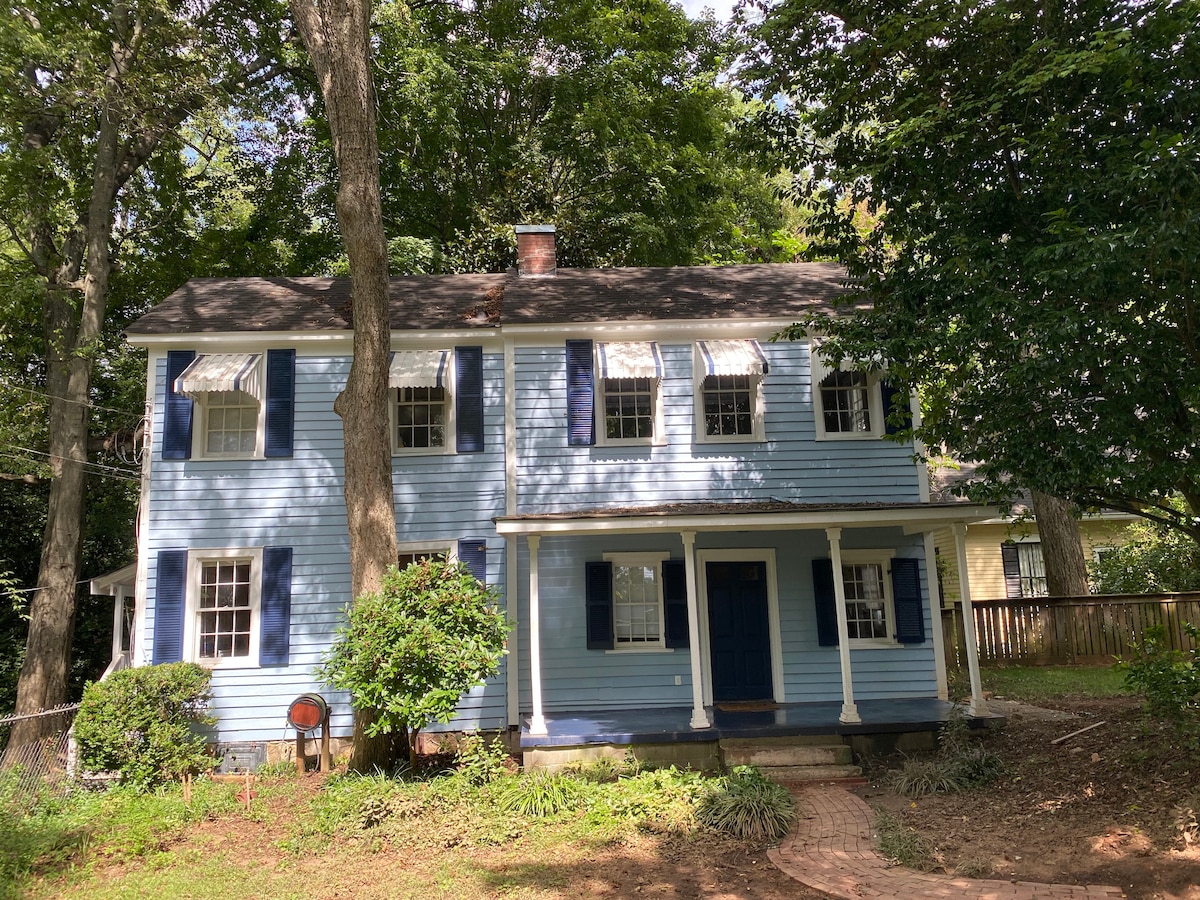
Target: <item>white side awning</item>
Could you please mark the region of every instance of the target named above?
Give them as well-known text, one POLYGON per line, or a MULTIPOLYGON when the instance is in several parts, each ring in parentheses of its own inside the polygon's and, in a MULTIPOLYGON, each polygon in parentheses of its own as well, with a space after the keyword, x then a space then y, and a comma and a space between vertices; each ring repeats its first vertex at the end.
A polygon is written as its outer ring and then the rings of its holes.
POLYGON ((719 376, 746 375, 766 375, 768 371, 768 362, 758 342, 754 340, 720 340, 716 341, 699 341, 698 345, 704 364, 706 375, 719 376))
POLYGON ((664 369, 658 347, 656 342, 608 342, 599 344, 600 377, 619 379, 646 378, 661 378, 664 369))
POLYGON ((261 354, 205 354, 196 357, 175 381, 174 391, 196 399, 207 393, 241 391, 262 402, 262 380, 260 370, 261 354))
POLYGON ((389 388, 445 387, 445 375, 449 361, 450 350, 439 350, 423 351, 397 351, 392 355, 389 367, 389 388))

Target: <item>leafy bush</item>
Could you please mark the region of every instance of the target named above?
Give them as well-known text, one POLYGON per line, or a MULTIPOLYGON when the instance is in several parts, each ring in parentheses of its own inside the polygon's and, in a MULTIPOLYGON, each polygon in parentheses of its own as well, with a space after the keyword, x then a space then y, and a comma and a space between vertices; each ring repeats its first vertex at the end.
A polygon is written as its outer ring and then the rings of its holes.
MULTIPOLYGON (((1200 590, 1200 545, 1183 531, 1140 519, 1127 527, 1125 544, 1104 553, 1091 567, 1091 578, 1096 593, 1108 594, 1176 592, 1200 590)), ((1183 500, 1177 498, 1172 501, 1177 511, 1184 512, 1183 500)))
POLYGON ((456 755, 456 771, 471 784, 480 785, 491 782, 505 773, 505 766, 509 758, 506 747, 499 739, 493 738, 489 739, 476 733, 465 736, 460 740, 456 755))
POLYGON ((182 662, 120 670, 106 680, 86 686, 74 726, 82 767, 89 771, 119 771, 123 780, 143 789, 187 774, 211 770, 214 762, 210 749, 193 727, 214 724, 216 719, 206 713, 211 672, 198 664, 182 662))
POLYGON ((577 808, 586 793, 586 788, 584 784, 568 775, 541 770, 534 770, 512 779, 502 786, 495 796, 498 807, 505 812, 532 818, 544 818, 577 808))
POLYGON ((430 722, 449 722, 462 695, 497 672, 509 626, 492 593, 461 565, 440 559, 428 559, 386 572, 379 591, 359 597, 348 609, 348 623, 341 628, 317 675, 335 688, 349 691, 354 709, 373 711, 372 722, 366 729, 367 735, 402 734, 408 742, 410 764, 415 766, 416 734, 430 722))
MULTIPOLYGON (((1186 652, 1169 648, 1165 639, 1165 629, 1160 624, 1145 629, 1142 640, 1134 645, 1135 656, 1131 659, 1119 659, 1117 669, 1124 673, 1126 688, 1145 696, 1147 709, 1150 713, 1170 719, 1179 724, 1195 718, 1200 709, 1200 651, 1194 648, 1186 652)), ((1200 646, 1200 629, 1190 623, 1184 623, 1184 629, 1193 642, 1200 646)))
POLYGON ((700 800, 696 810, 696 818, 699 823, 714 830, 740 838, 759 842, 777 840, 787 834, 795 818, 795 805, 787 790, 766 778, 759 770, 749 767, 737 767, 700 800))

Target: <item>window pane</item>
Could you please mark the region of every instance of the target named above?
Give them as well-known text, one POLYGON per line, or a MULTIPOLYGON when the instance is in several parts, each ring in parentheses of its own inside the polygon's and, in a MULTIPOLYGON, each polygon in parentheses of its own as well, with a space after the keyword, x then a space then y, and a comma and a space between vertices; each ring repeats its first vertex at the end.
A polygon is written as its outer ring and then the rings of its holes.
POLYGON ((749 376, 707 376, 703 383, 702 403, 705 415, 706 434, 710 436, 727 436, 752 435, 754 426, 753 409, 755 385, 749 376))
POLYGON ((251 563, 247 560, 217 560, 205 562, 200 566, 199 609, 197 616, 198 641, 197 650, 200 659, 210 659, 249 655, 252 618, 250 591, 251 563))
POLYGON ((640 565, 630 566, 615 564, 613 568, 614 610, 614 629, 617 644, 637 645, 642 644, 657 644, 661 641, 660 610, 657 567, 640 565))
POLYGON ((204 401, 204 425, 205 431, 203 443, 207 455, 249 455, 255 452, 257 444, 257 429, 259 405, 251 396, 240 391, 208 394, 204 401))
POLYGON ((837 371, 831 373, 821 381, 820 394, 825 430, 832 433, 870 432, 871 428, 868 379, 866 373, 837 371))
POLYGON ((655 384, 650 378, 624 379, 610 379, 603 379, 605 428, 605 437, 615 440, 652 438, 653 434, 653 404, 655 384))
POLYGON ((425 449, 445 446, 446 395, 443 388, 401 388, 396 390, 396 442, 398 448, 416 448, 425 449))
POLYGON ((889 638, 884 581, 884 566, 878 563, 846 565, 842 566, 844 592, 846 600, 848 634, 851 639, 885 639, 889 638))

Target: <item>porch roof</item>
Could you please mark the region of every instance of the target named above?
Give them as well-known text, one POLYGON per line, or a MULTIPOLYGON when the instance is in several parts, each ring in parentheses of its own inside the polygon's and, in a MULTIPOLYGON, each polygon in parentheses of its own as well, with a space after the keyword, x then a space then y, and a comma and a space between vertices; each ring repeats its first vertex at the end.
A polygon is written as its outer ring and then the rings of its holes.
POLYGON ((493 519, 501 535, 664 532, 669 531, 753 531, 819 529, 834 527, 866 527, 899 526, 916 533, 954 524, 984 520, 998 515, 996 508, 960 502, 914 503, 831 503, 817 504, 772 500, 766 501, 672 503, 649 506, 581 509, 572 511, 502 516, 493 519))

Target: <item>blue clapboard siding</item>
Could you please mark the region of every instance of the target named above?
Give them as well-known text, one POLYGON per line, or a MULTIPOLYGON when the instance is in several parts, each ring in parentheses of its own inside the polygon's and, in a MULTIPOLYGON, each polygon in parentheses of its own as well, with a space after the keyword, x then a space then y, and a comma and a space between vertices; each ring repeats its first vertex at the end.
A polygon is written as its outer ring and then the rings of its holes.
MULTIPOLYGON (((686 650, 639 653, 610 653, 586 650, 584 560, 600 560, 605 552, 664 550, 681 557, 683 545, 677 535, 636 537, 543 538, 539 552, 543 701, 545 710, 674 706, 691 704, 690 656, 686 650), (681 676, 682 685, 674 685, 675 675, 681 676)), ((818 647, 810 560, 829 554, 823 531, 798 531, 731 534, 697 534, 696 549, 774 548, 777 568, 784 684, 788 703, 841 700, 841 679, 837 647, 818 647)), ((932 641, 920 645, 852 649, 852 663, 857 699, 935 696, 936 674, 932 641)), ((846 549, 896 549, 896 555, 920 558, 923 567, 922 538, 902 535, 902 529, 863 529, 842 532, 846 549)), ((519 554, 520 573, 521 647, 529 647, 527 581, 529 558, 524 541, 519 554)), ((519 672, 522 709, 530 708, 529 661, 523 653, 519 672)), ((925 608, 927 630, 931 626, 928 603, 925 608)), ((922 588, 928 593, 922 570, 922 588)))
MULTIPOLYGON (((289 666, 214 670, 212 707, 219 717, 217 736, 222 741, 280 740, 290 737, 285 720, 287 704, 300 693, 318 691, 331 701, 333 734, 349 735, 353 723, 346 697, 317 682, 312 674, 343 616, 351 591, 343 486, 343 441, 341 421, 331 407, 349 372, 348 358, 307 355, 301 350, 296 359, 294 454, 290 459, 152 461, 146 621, 144 635, 153 635, 157 550, 164 549, 291 547, 293 559, 289 666)), ((489 584, 503 586, 504 547, 490 520, 504 510, 502 356, 484 354, 486 451, 474 454, 395 458, 393 467, 399 540, 451 544, 462 538, 485 540, 489 584)), ((463 699, 454 728, 502 728, 506 723, 505 678, 503 671, 463 699)), ((161 434, 165 357, 156 366, 159 387, 155 411, 155 434, 161 434)))
POLYGON ((778 498, 803 502, 919 501, 918 471, 911 459, 912 447, 882 440, 816 442, 807 343, 800 342, 762 343, 771 368, 764 381, 764 416, 767 442, 706 444, 695 442, 692 345, 659 343, 664 365, 663 400, 666 446, 638 447, 567 446, 566 362, 562 346, 519 348, 516 353, 518 478, 521 513, 560 511, 574 507, 635 505, 655 502, 722 501, 778 498))

